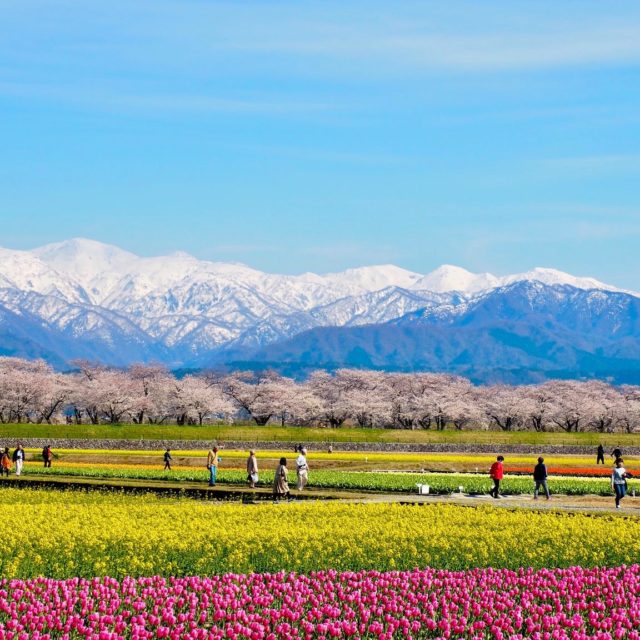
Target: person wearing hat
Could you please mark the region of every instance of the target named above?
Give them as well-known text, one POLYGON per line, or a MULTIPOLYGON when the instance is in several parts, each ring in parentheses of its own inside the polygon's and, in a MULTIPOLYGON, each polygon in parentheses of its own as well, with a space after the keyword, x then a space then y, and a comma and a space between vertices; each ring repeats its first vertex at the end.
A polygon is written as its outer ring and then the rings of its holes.
POLYGON ((307 451, 305 447, 300 447, 300 453, 296 459, 297 479, 297 490, 302 491, 308 482, 308 465, 306 457, 307 451))

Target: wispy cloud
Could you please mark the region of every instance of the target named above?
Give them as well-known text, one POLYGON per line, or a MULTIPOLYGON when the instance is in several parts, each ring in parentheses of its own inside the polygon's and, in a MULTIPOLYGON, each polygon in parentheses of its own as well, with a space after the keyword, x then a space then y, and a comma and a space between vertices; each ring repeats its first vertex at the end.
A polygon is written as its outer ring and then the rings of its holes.
POLYGON ((346 81, 359 85, 406 77, 408 89, 416 88, 428 75, 510 73, 594 65, 635 65, 640 63, 640 8, 621 2, 615 14, 594 4, 581 13, 549 3, 514 3, 506 9, 502 3, 431 3, 337 2, 295 4, 253 1, 244 3, 155 0, 99 2, 88 0, 79 11, 76 3, 68 1, 23 0, 4 3, 0 34, 0 92, 6 96, 23 96, 81 107, 147 113, 224 113, 280 115, 313 114, 348 109, 346 81), (336 83, 318 90, 318 77, 336 83))
POLYGON ((532 33, 513 35, 507 33, 483 34, 449 34, 398 32, 363 28, 359 26, 328 28, 322 32, 317 28, 309 39, 276 39, 266 38, 250 41, 236 41, 232 49, 265 53, 285 53, 310 57, 319 56, 348 62, 368 61, 376 65, 379 73, 389 69, 436 70, 477 72, 543 69, 596 64, 635 63, 640 60, 640 44, 637 25, 604 26, 580 29, 573 33, 560 32, 532 33))
POLYGON ((228 113, 254 115, 258 114, 278 116, 335 111, 341 108, 340 101, 330 102, 319 102, 311 100, 297 100, 261 94, 247 95, 242 97, 220 96, 183 92, 156 93, 152 91, 148 92, 139 87, 140 93, 132 93, 129 86, 90 84, 60 84, 0 82, 0 95, 38 99, 82 108, 89 107, 105 111, 124 111, 128 112, 176 114, 187 113, 228 113))
POLYGON ((592 172, 609 171, 613 170, 618 171, 636 171, 640 170, 640 154, 603 154, 601 155, 593 155, 575 156, 556 158, 549 160, 548 163, 551 167, 580 171, 592 172))
POLYGON ((80 12, 75 2, 23 0, 4 7, 1 51, 14 58, 26 53, 28 59, 45 67, 57 61, 73 62, 79 70, 100 61, 107 67, 127 65, 131 71, 155 69, 164 73, 182 71, 191 76, 205 77, 244 65, 244 72, 250 74, 268 69, 286 69, 288 75, 341 74, 366 71, 371 76, 390 71, 417 70, 481 72, 538 69, 600 64, 627 64, 640 62, 640 10, 637 3, 617 2, 615 13, 597 3, 583 3, 581 12, 573 2, 564 7, 552 2, 521 3, 471 2, 389 3, 381 2, 269 3, 258 1, 241 3, 164 0, 85 2, 80 12), (39 58, 31 45, 43 41, 48 43, 47 55, 41 52, 39 58))
POLYGON ((319 68, 314 62, 331 61, 335 73, 366 68, 372 74, 393 70, 497 71, 537 69, 599 64, 624 64, 640 62, 640 10, 631 3, 618 3, 615 13, 589 2, 578 15, 575 4, 563 8, 552 2, 512 3, 506 9, 503 3, 483 2, 380 3, 372 2, 306 4, 304 8, 284 3, 191 3, 170 1, 160 3, 159 19, 141 24, 139 28, 148 41, 179 35, 181 25, 190 36, 181 55, 197 53, 204 56, 258 54, 260 67, 269 62, 282 62, 281 56, 288 57, 287 70, 315 73, 319 68), (247 4, 253 18, 247 21, 247 4))

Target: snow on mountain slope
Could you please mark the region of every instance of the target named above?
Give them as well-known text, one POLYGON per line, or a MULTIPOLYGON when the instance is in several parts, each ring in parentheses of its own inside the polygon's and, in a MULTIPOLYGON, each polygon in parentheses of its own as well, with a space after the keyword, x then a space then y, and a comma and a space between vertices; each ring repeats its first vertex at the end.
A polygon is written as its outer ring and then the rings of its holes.
MULTIPOLYGON (((499 279, 499 286, 505 286, 517 282, 526 281, 530 282, 535 281, 550 285, 568 285, 579 289, 586 290, 595 289, 609 291, 623 291, 616 287, 601 282, 593 278, 587 277, 577 277, 558 270, 546 268, 534 268, 533 270, 523 273, 503 277, 499 279)), ((628 293, 633 293, 625 291, 623 292, 628 293)))
POLYGON ((0 248, 0 286, 25 291, 31 291, 48 295, 53 295, 70 302, 89 302, 88 298, 82 286, 65 273, 57 271, 30 252, 5 249, 0 248))
POLYGON ((499 277, 489 273, 476 274, 459 267, 447 265, 442 266, 422 277, 410 287, 414 290, 426 290, 436 292, 448 292, 455 291, 467 294, 474 294, 519 282, 539 282, 549 285, 569 285, 582 290, 596 289, 609 291, 624 291, 618 288, 589 277, 577 277, 558 270, 547 268, 535 268, 527 272, 499 277))
POLYGON ((482 384, 500 382, 521 384, 561 377, 608 379, 617 383, 640 384, 640 298, 623 293, 579 288, 564 284, 547 285, 534 280, 521 281, 480 294, 452 309, 452 313, 436 316, 423 310, 408 314, 391 322, 358 326, 314 328, 253 352, 250 359, 252 366, 274 366, 286 370, 308 371, 315 368, 370 367, 390 370, 448 372, 469 377, 482 384))
POLYGON ((63 273, 77 282, 86 292, 92 302, 100 303, 122 276, 133 269, 140 258, 133 254, 113 246, 82 238, 76 238, 62 242, 49 244, 29 252, 58 272, 63 273))
MULTIPOLYGON (((289 307, 306 310, 333 302, 345 297, 396 287, 418 291, 442 293, 454 291, 471 294, 520 281, 538 281, 548 284, 566 284, 583 289, 620 290, 591 278, 576 277, 553 269, 536 268, 529 272, 501 277, 488 273, 475 274, 465 269, 450 265, 443 265, 424 276, 393 265, 381 265, 351 269, 341 272, 322 275, 307 273, 295 276, 264 273, 241 264, 205 261, 181 252, 159 257, 142 258, 113 246, 86 239, 76 238, 64 242, 47 245, 29 252, 6 252, 34 256, 59 274, 63 274, 86 290, 97 302, 110 306, 120 297, 141 299, 150 294, 165 293, 170 290, 187 292, 192 284, 211 283, 212 295, 226 287, 240 286, 253 289, 266 298, 289 307)), ((11 276, 0 269, 0 275, 11 276)))
MULTIPOLYGON (((160 345, 127 318, 102 307, 86 304, 68 303, 53 295, 43 295, 34 291, 24 292, 7 289, 0 289, 0 305, 31 324, 37 319, 41 324, 37 332, 45 332, 54 337, 54 346, 60 347, 58 351, 69 359, 82 358, 102 361, 112 364, 122 365, 128 362, 161 360, 170 361, 170 356, 164 347, 160 345)), ((33 335, 37 342, 40 336, 33 335)))
POLYGON ((387 264, 345 270, 344 272, 325 274, 322 278, 324 282, 348 288, 354 293, 370 292, 384 289, 393 286, 405 288, 409 288, 422 277, 421 275, 393 265, 387 264))
POLYGON ((450 265, 443 265, 419 279, 410 287, 415 290, 426 290, 440 293, 456 291, 469 294, 499 286, 500 279, 490 273, 475 274, 462 268, 450 265))
POLYGON ((519 282, 539 282, 556 287, 563 285, 606 292, 619 290, 592 278, 579 278, 556 270, 538 268, 525 273, 501 277, 486 273, 476 274, 456 266, 444 265, 424 276, 389 264, 350 269, 339 273, 287 275, 265 273, 242 264, 201 260, 182 252, 160 257, 141 257, 117 247, 90 240, 77 238, 27 251, 0 250, 0 298, 12 313, 22 310, 67 338, 77 334, 91 350, 102 340, 106 349, 114 349, 120 359, 127 357, 126 347, 151 358, 155 352, 174 361, 204 359, 218 350, 257 348, 316 327, 353 326, 388 322, 412 312, 442 319, 459 315, 472 302, 498 289, 519 282))
POLYGON ((319 326, 352 326, 385 322, 421 308, 444 305, 450 301, 452 294, 448 293, 440 294, 427 291, 413 291, 397 287, 389 287, 382 290, 364 293, 358 296, 348 297, 312 310, 311 315, 319 326))

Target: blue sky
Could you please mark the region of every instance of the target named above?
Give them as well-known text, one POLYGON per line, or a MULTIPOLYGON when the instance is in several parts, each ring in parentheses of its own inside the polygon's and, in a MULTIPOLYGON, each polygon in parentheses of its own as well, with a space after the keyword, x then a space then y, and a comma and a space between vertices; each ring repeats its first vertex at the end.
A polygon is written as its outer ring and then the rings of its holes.
POLYGON ((154 1, 121 2, 0 0, 0 246, 26 248, 79 235, 109 242, 146 256, 183 249, 201 258, 242 262, 273 272, 331 271, 353 266, 391 262, 424 273, 443 263, 501 274, 548 266, 640 289, 640 4, 636 2, 275 2, 154 1))

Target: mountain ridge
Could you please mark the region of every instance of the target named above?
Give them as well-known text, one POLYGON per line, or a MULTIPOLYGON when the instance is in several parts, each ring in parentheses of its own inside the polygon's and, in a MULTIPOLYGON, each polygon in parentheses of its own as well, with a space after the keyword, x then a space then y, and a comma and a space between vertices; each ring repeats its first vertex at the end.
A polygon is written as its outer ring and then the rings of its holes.
MULTIPOLYGON (((267 356, 272 345, 285 344, 304 333, 325 327, 350 329, 396 323, 406 333, 413 323, 431 327, 434 336, 448 323, 459 323, 462 316, 477 327, 481 324, 477 314, 482 302, 500 296, 506 304, 510 288, 526 283, 531 296, 540 284, 549 300, 558 295, 571 297, 564 288, 593 293, 590 304, 596 307, 599 295, 608 301, 621 294, 639 301, 638 295, 590 278, 573 276, 553 269, 537 268, 525 273, 499 277, 489 273, 475 274, 455 265, 444 265, 425 275, 390 264, 361 267, 328 274, 281 275, 265 273, 243 264, 200 260, 184 252, 147 258, 96 241, 77 238, 27 251, 0 249, 0 300, 5 318, 0 317, 0 350, 10 344, 14 355, 20 355, 21 343, 27 353, 50 353, 57 366, 74 358, 102 359, 108 364, 123 365, 134 358, 144 361, 158 361, 172 367, 188 366, 205 367, 236 360, 267 356), (17 328, 21 318, 28 331, 17 328)), ((559 319, 535 317, 540 326, 527 326, 532 336, 543 330, 545 322, 559 323, 559 319)), ((360 345, 362 359, 376 358, 360 345)), ((461 337, 467 330, 462 323, 456 328, 461 337)), ((585 338, 574 332, 571 339, 579 342, 585 338)), ((626 319, 620 314, 616 321, 623 327, 626 319)))
POLYGON ((625 293, 581 290, 565 285, 545 285, 541 283, 520 282, 511 284, 453 308, 451 313, 443 315, 422 309, 386 323, 354 327, 324 327, 308 330, 285 341, 266 346, 254 355, 253 363, 280 363, 284 366, 295 364, 309 368, 367 367, 388 370, 411 371, 421 370, 453 373, 466 376, 476 382, 508 382, 531 383, 550 377, 610 378, 618 382, 639 383, 640 379, 640 299, 625 293))

